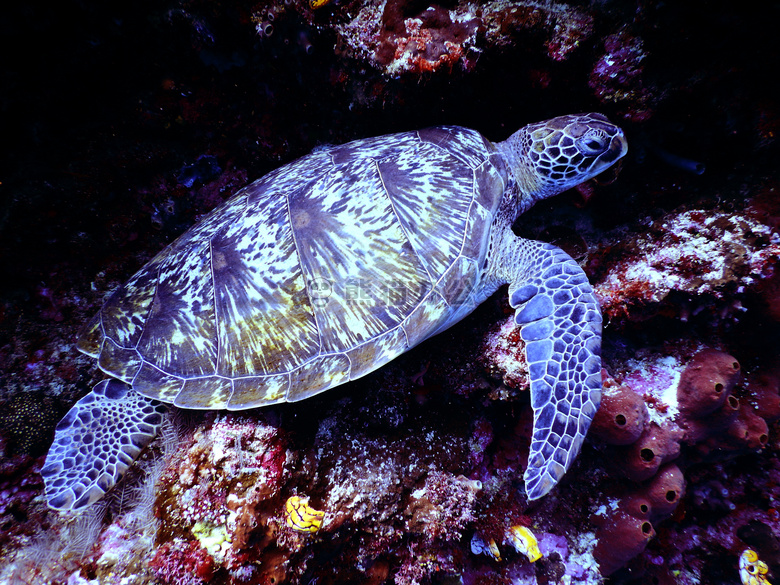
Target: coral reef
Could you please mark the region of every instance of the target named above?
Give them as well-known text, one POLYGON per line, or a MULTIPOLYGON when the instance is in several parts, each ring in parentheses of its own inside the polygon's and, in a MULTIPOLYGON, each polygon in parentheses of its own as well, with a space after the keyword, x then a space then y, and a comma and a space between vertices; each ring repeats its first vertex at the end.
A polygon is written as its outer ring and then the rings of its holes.
POLYGON ((740 287, 748 287, 769 275, 780 250, 780 241, 774 228, 763 223, 757 215, 749 210, 744 213, 724 213, 701 209, 671 213, 624 241, 622 251, 616 246, 610 249, 613 260, 609 262, 609 270, 598 278, 594 288, 600 299, 602 310, 608 317, 629 313, 633 319, 641 317, 648 307, 657 312, 664 308, 677 313, 681 319, 689 319, 691 310, 688 304, 676 302, 680 293, 720 302, 725 316, 742 312, 741 304, 730 297, 729 292, 740 287))
POLYGON ((10 454, 20 454, 38 456, 46 451, 51 441, 50 431, 56 423, 58 414, 53 407, 53 401, 41 393, 33 392, 25 392, 12 396, 0 409, 0 428, 3 436, 8 439, 4 449, 10 454))
POLYGON ((210 553, 198 542, 175 539, 163 544, 157 551, 149 564, 156 578, 166 585, 172 585, 180 583, 186 585, 201 585, 210 581, 214 572, 214 560, 210 553))
POLYGON ((252 5, 174 0, 164 5, 87 2, 72 4, 8 4, 3 38, 16 58, 0 62, 2 131, 8 153, 0 159, 0 412, 0 583, 139 585, 171 583, 254 585, 261 583, 550 584, 594 585, 739 583, 740 560, 774 584, 780 574, 780 343, 780 184, 777 180, 780 106, 771 81, 780 64, 776 6, 752 12, 737 4, 589 2, 262 0, 252 5), (62 516, 45 507, 39 469, 58 419, 103 376, 72 347, 77 330, 116 287, 186 228, 245 183, 320 145, 438 124, 465 124, 498 141, 523 124, 571 111, 596 110, 623 124, 631 146, 618 179, 538 205, 514 226, 520 236, 554 242, 580 261, 600 297, 604 319, 604 402, 579 458, 553 493, 529 506, 522 485, 532 421, 523 346, 502 290, 461 323, 364 379, 304 402, 241 414, 197 415, 153 444, 106 503, 78 517, 62 516), (285 503, 308 501, 316 533, 289 527, 285 503), (540 557, 515 532, 536 537, 540 557))
POLYGON ((466 72, 474 70, 478 59, 483 52, 526 42, 539 43, 539 49, 554 61, 564 61, 593 33, 593 17, 584 10, 564 3, 542 3, 531 1, 509 2, 498 0, 485 3, 466 2, 441 4, 386 0, 372 0, 368 2, 353 3, 353 11, 338 11, 340 19, 320 19, 311 8, 320 9, 325 2, 308 5, 287 2, 268 4, 257 10, 254 18, 260 35, 268 38, 274 29, 273 23, 279 14, 293 10, 309 23, 332 28, 338 37, 338 50, 345 55, 364 62, 391 78, 408 74, 419 76, 432 73, 451 73, 456 65, 466 72))
POLYGON ((36 531, 36 524, 41 520, 38 514, 32 513, 31 503, 33 499, 39 496, 42 489, 40 471, 43 461, 24 455, 17 455, 10 457, 4 455, 0 464, 0 546, 7 546, 12 543, 19 543, 34 535, 36 531))
POLYGON ((521 327, 516 324, 512 316, 496 325, 484 339, 478 358, 492 376, 501 378, 504 384, 510 388, 528 388, 530 384, 528 366, 524 357, 525 344, 520 335, 521 327))
POLYGON ((625 29, 604 38, 604 52, 596 62, 591 72, 588 84, 594 91, 599 100, 606 104, 615 104, 623 116, 637 122, 646 121, 653 114, 652 95, 643 81, 644 66, 642 62, 648 57, 642 39, 632 35, 625 29))
POLYGON ((234 571, 246 566, 245 550, 255 531, 276 531, 285 502, 279 499, 279 491, 285 482, 287 458, 284 438, 277 426, 256 418, 227 415, 218 417, 197 429, 190 445, 178 452, 163 475, 157 500, 157 514, 166 518, 160 537, 179 539, 180 543, 166 551, 158 551, 157 570, 177 574, 188 562, 211 567, 224 566, 234 571), (274 517, 263 520, 257 513, 266 506, 278 510, 274 517))

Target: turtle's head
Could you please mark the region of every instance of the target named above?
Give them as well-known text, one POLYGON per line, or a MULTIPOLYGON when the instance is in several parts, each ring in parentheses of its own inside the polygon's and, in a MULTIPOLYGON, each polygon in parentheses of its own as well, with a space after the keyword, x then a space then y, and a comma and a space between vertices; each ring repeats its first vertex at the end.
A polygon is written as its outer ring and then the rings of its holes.
POLYGON ((510 162, 521 192, 521 208, 526 209, 539 200, 552 196, 575 186, 597 175, 611 166, 627 153, 627 142, 621 129, 613 124, 603 115, 595 113, 562 116, 526 126, 514 134, 500 146, 510 162))

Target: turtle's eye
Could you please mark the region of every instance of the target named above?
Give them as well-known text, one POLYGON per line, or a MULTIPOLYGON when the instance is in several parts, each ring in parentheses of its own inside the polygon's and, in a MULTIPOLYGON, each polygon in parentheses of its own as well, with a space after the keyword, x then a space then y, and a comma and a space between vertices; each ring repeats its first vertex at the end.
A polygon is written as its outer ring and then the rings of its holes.
POLYGON ((596 156, 601 154, 606 151, 609 145, 609 140, 603 133, 596 131, 590 131, 575 141, 578 149, 578 150, 587 156, 596 156))

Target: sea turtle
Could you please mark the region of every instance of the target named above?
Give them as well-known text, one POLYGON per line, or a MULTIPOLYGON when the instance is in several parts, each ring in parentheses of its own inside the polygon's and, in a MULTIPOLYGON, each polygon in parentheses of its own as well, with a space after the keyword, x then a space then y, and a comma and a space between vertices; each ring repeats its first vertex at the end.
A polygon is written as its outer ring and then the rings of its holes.
POLYGON ((541 498, 559 481, 576 456, 600 401, 601 312, 584 272, 572 258, 554 245, 515 237, 510 228, 517 217, 535 203, 596 176, 626 154, 627 144, 622 131, 598 113, 558 117, 522 128, 503 142, 492 143, 476 131, 450 125, 354 141, 345 145, 320 148, 244 187, 155 257, 111 295, 81 335, 77 348, 98 360, 99 367, 110 376, 77 402, 59 424, 42 473, 49 505, 58 509, 83 509, 108 491, 159 430, 164 402, 181 408, 243 410, 286 401, 295 402, 369 373, 428 338, 454 325, 506 282, 529 364, 534 425, 525 482, 528 499, 541 498))

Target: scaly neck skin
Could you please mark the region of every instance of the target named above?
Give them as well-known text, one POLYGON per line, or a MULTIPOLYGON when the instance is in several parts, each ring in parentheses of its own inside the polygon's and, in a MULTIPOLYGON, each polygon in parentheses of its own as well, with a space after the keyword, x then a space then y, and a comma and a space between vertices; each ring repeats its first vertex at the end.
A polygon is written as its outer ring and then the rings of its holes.
POLYGON ((505 140, 494 145, 504 158, 509 178, 506 191, 503 196, 491 234, 491 256, 486 273, 486 279, 499 285, 512 282, 518 278, 517 270, 523 265, 519 257, 525 252, 521 240, 512 232, 512 226, 518 217, 532 207, 536 202, 560 193, 560 189, 551 184, 546 184, 532 168, 529 158, 523 151, 523 128, 505 140))
POLYGON ((496 143, 495 146, 505 159, 510 177, 510 184, 514 182, 513 188, 507 190, 502 206, 514 207, 514 215, 511 219, 510 224, 520 215, 528 210, 538 201, 555 195, 559 191, 552 185, 546 185, 532 167, 528 156, 523 151, 523 137, 524 129, 521 129, 502 142, 496 143))
POLYGON ((528 245, 530 241, 521 239, 512 232, 512 221, 503 221, 498 217, 491 234, 491 253, 485 273, 484 281, 491 284, 490 295, 501 285, 516 282, 522 278, 522 273, 526 270, 525 263, 522 258, 527 252, 528 245))

